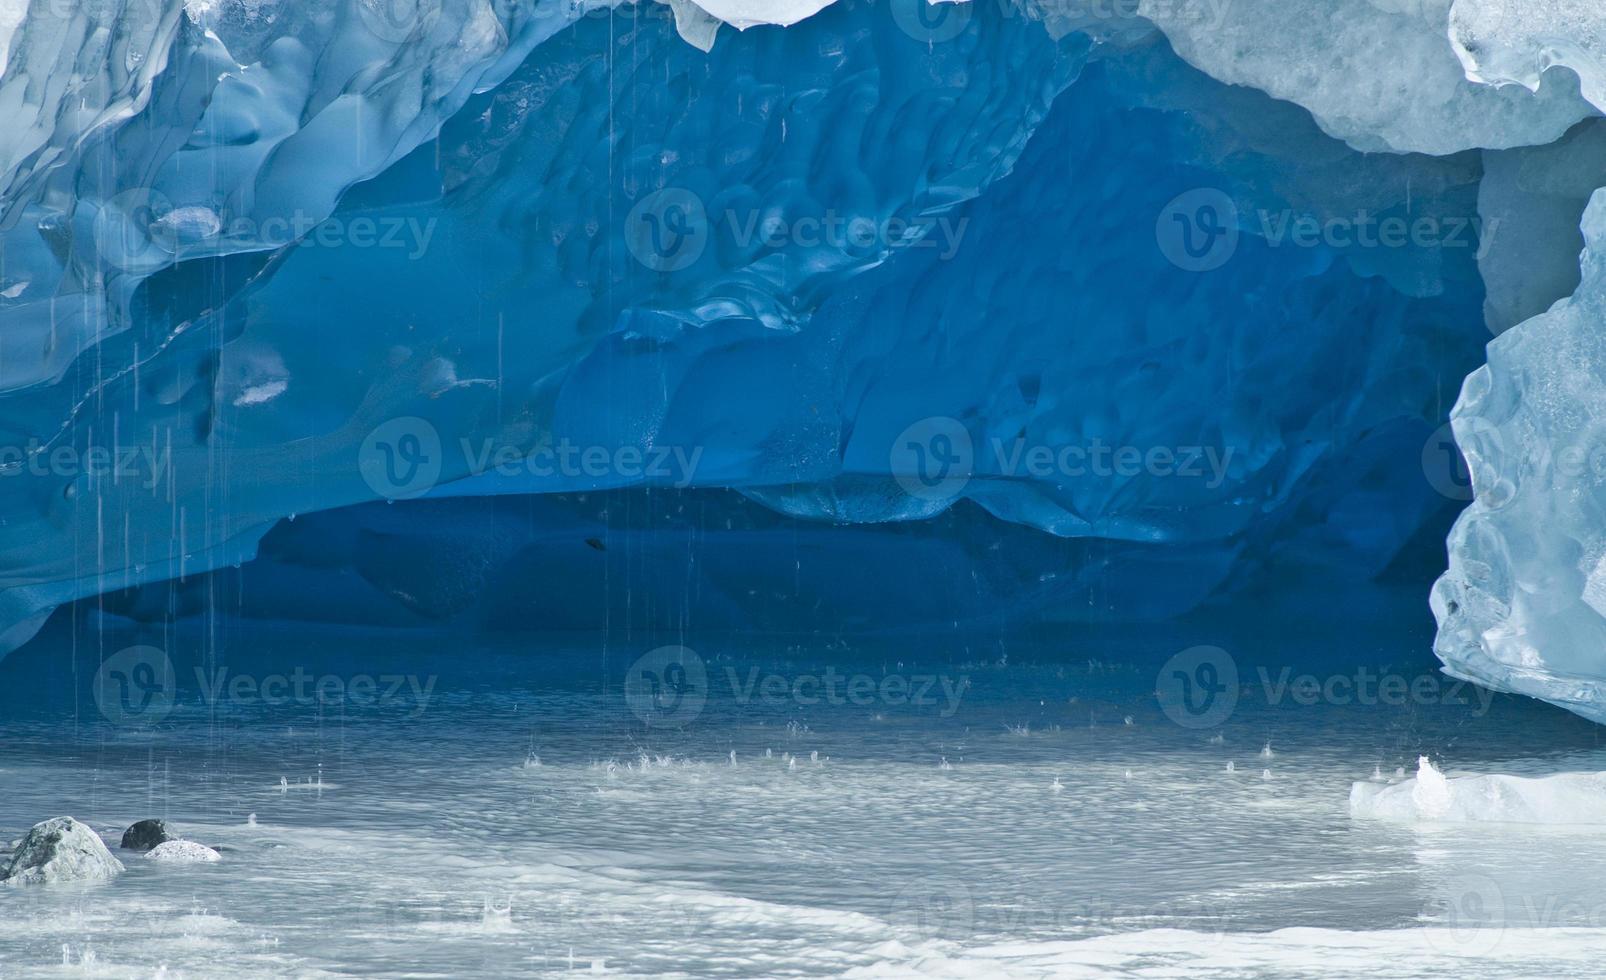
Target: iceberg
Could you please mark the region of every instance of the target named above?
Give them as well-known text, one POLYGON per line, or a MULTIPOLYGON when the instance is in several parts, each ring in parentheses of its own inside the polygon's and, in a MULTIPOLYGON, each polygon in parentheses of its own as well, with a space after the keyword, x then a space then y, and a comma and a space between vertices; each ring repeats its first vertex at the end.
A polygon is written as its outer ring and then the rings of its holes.
POLYGON ((1606 773, 1564 773, 1539 777, 1504 775, 1445 775, 1426 757, 1420 758, 1416 777, 1387 785, 1369 781, 1355 782, 1349 799, 1352 817, 1408 823, 1492 823, 1546 825, 1598 825, 1606 823, 1606 773))
POLYGON ((1435 648, 1451 674, 1499 689, 1541 697, 1598 720, 1606 720, 1606 695, 1597 652, 1606 633, 1606 593, 1601 582, 1604 542, 1597 502, 1606 470, 1597 407, 1606 365, 1606 339, 1601 330, 1606 299, 1606 196, 1597 191, 1585 214, 1581 282, 1573 296, 1499 336, 1488 347, 1488 363, 1469 376, 1452 416, 1456 437, 1466 457, 1475 498, 1456 523, 1449 540, 1449 568, 1433 589, 1432 604, 1440 626, 1435 648))

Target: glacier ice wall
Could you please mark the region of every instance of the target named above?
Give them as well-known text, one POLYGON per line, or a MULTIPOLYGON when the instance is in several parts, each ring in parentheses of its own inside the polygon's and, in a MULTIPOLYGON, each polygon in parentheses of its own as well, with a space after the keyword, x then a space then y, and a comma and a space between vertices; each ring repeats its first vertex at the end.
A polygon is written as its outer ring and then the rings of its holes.
POLYGON ((1453 388, 1501 332, 1457 414, 1478 497, 1452 537, 1451 570, 1434 595, 1450 670, 1567 703, 1590 702, 1593 577, 1588 493, 1524 468, 1536 440, 1585 435, 1598 270, 1576 263, 1582 206, 1602 183, 1600 14, 1573 0, 1526 6, 1505 0, 1082 4, 1045 0, 993 3, 500 0, 59 4, 38 0, 0 14, 0 404, 0 650, 22 643, 57 605, 97 595, 106 609, 151 620, 199 609, 231 589, 258 612, 400 624, 622 621, 651 610, 748 629, 1174 614, 1290 561, 1341 575, 1376 575, 1461 501, 1424 463, 1453 388), (607 585, 650 570, 655 586, 619 599, 607 585), (577 446, 609 465, 540 467, 577 446), (1088 469, 1089 454, 1131 452, 1141 464, 1088 469), (1547 361, 1545 335, 1565 336, 1572 363, 1547 361), (1379 225, 1434 231, 1378 242, 1379 225))
POLYGON ((1432 603, 1441 626, 1435 649, 1452 673, 1495 687, 1553 700, 1597 720, 1606 721, 1606 688, 1601 677, 1600 651, 1606 638, 1606 518, 1599 507, 1606 478, 1606 337, 1606 193, 1597 192, 1585 214, 1582 280, 1576 293, 1546 312, 1503 334, 1488 346, 1488 364, 1470 375, 1453 415, 1456 435, 1468 462, 1476 498, 1455 526, 1449 542, 1450 568, 1434 589, 1432 603))
MULTIPOLYGON (((662 420, 600 394, 579 405, 561 396, 567 376, 597 344, 639 348, 682 340, 688 348, 782 345, 835 282, 877 265, 1009 169, 1034 125, 1085 58, 1085 39, 1056 42, 1031 22, 1001 18, 975 21, 962 39, 934 48, 896 28, 891 11, 869 4, 841 5, 800 29, 733 36, 713 60, 678 40, 671 24, 639 7, 598 18, 571 4, 452 4, 403 25, 374 21, 362 3, 259 23, 230 5, 214 31, 184 17, 172 40, 186 55, 137 117, 95 139, 25 202, 7 244, 8 274, 32 262, 5 290, 10 375, 7 423, 15 516, 0 531, 14 566, 0 593, 0 618, 23 636, 55 603, 146 580, 176 578, 245 559, 276 519, 376 497, 360 468, 364 442, 389 420, 420 419, 452 447, 480 436, 527 454, 578 412, 568 439, 652 446, 662 420), (763 219, 840 218, 898 230, 866 241, 719 243, 676 269, 637 261, 625 220, 638 205, 678 201, 677 195, 763 219), (52 464, 132 451, 137 475, 52 464), (349 193, 336 237, 318 232, 336 196, 376 170, 382 177, 349 193), (443 133, 439 118, 490 85, 443 133), (241 71, 218 71, 224 60, 261 57, 241 71), (222 52, 225 35, 245 54, 222 52)), ((438 483, 464 493, 563 489, 562 481, 469 480, 470 460, 461 452, 437 472, 438 483)), ((748 445, 708 453, 699 478, 713 483, 758 478, 748 445)))
POLYGON ((1499 148, 1551 141, 1592 110, 1567 72, 1532 72, 1530 89, 1481 85, 1466 77, 1454 51, 1444 42, 1451 0, 1194 0, 1143 0, 1138 9, 1162 28, 1183 57, 1222 81, 1251 86, 1308 108, 1325 130, 1365 150, 1415 151, 1442 154, 1475 147, 1499 148))
MULTIPOLYGON (((1469 222, 1476 209, 1478 160, 1362 155, 1323 135, 1304 112, 1243 89, 1230 94, 1156 45, 1090 66, 1037 126, 1010 176, 939 221, 928 238, 831 290, 796 328, 768 329, 739 314, 685 328, 695 311, 628 310, 557 382, 547 431, 574 445, 693 447, 702 457, 687 482, 630 503, 620 495, 496 506, 429 501, 421 527, 409 527, 406 504, 298 520, 263 542, 263 561, 180 590, 165 584, 120 597, 118 612, 153 619, 171 604, 196 609, 204 596, 248 596, 261 616, 310 606, 284 597, 316 574, 319 607, 343 607, 388 624, 468 620, 487 625, 663 622, 792 629, 993 622, 1010 617, 1168 616, 1185 610, 1258 565, 1293 556, 1328 562, 1334 574, 1367 575, 1385 567, 1415 530, 1448 504, 1420 474, 1421 447, 1481 345, 1475 248, 1398 248, 1385 266, 1367 248, 1305 248, 1246 235, 1229 264, 1209 275, 1175 265, 1156 244, 1155 223, 1169 201, 1211 180, 1230 190, 1245 214, 1407 213, 1469 222), (1196 448, 1196 470, 1034 475, 1017 461, 1021 446, 1196 448), (975 451, 963 481, 915 493, 892 467, 902 431, 934 417, 954 422, 975 451), (697 491, 726 486, 790 519, 759 516, 737 497, 697 491), (1326 166, 1310 172, 1289 162, 1320 153, 1326 166), (320 555, 317 542, 349 542, 320 555)), ((392 315, 372 297, 348 297, 342 283, 371 277, 364 251, 298 254, 255 294, 249 320, 283 338, 309 295, 334 321, 392 315)), ((515 471, 474 473, 441 489, 457 495, 576 494, 596 485, 515 471)), ((413 311, 441 290, 433 275, 476 283, 440 244, 384 300, 413 311)), ((499 341, 507 364, 542 355, 550 338, 521 339, 457 320, 451 330, 459 346, 481 337, 489 377, 499 341)), ((482 131, 479 113, 446 127, 443 146, 482 131)), ((528 200, 532 192, 507 175, 507 196, 528 200)), ((476 385, 461 392, 493 400, 497 392, 476 385)), ((462 423, 434 414, 438 433, 462 423)), ((468 466, 447 441, 450 466, 468 466)), ((505 175, 530 169, 510 156, 505 175)), ((563 293, 546 286, 549 310, 563 293)))

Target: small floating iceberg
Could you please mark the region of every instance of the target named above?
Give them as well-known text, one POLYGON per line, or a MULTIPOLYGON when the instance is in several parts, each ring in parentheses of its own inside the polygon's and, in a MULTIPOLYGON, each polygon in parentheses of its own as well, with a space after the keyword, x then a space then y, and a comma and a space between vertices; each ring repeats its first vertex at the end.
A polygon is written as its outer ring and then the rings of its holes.
POLYGON ((189 840, 169 840, 155 847, 146 855, 147 859, 160 862, 179 863, 212 863, 222 860, 218 851, 206 846, 189 840))
POLYGON ((1350 795, 1351 817, 1407 822, 1521 823, 1555 825, 1606 825, 1606 773, 1567 773, 1534 778, 1506 775, 1446 776, 1423 755, 1416 777, 1385 786, 1369 780, 1354 782, 1350 795))

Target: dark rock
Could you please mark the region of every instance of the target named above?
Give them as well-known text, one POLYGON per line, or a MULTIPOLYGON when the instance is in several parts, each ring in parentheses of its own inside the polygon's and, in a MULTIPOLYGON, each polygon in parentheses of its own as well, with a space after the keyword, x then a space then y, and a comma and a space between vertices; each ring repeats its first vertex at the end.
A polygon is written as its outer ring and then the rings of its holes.
POLYGON ((121 848, 138 852, 147 852, 165 842, 177 839, 176 835, 169 833, 163 821, 154 819, 146 819, 135 823, 126 830, 121 841, 121 848))

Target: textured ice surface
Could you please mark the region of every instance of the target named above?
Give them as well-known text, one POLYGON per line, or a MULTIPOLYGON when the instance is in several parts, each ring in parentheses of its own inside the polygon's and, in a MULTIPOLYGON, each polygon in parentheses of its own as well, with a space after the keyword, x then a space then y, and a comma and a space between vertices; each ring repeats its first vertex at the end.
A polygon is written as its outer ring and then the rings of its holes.
POLYGON ((1579 76, 1582 94, 1597 107, 1606 108, 1606 9, 1593 0, 1456 0, 1450 14, 1450 38, 1469 78, 1484 83, 1521 85, 1531 90, 1539 88, 1544 71, 1555 65, 1566 66, 1579 76))
MULTIPOLYGON (((1498 87, 1478 84, 1466 78, 1445 36, 1450 0, 1187 0, 1142 0, 1137 9, 1160 26, 1183 57, 1222 81, 1252 86, 1307 107, 1326 130, 1365 150, 1415 151, 1441 154, 1473 147, 1503 147, 1548 142, 1591 111, 1573 79, 1560 72, 1547 74, 1541 87, 1538 70, 1532 71, 1532 92, 1518 86, 1498 87)), ((1525 0, 1504 0, 1516 21, 1538 6, 1525 0)), ((1594 7, 1593 0, 1576 0, 1578 7, 1594 7)))
POLYGON ((1606 520, 1600 507, 1606 478, 1606 404, 1600 396, 1606 378, 1606 222, 1606 193, 1597 192, 1584 216, 1583 229, 1588 245, 1581 258, 1582 280, 1575 294, 1545 313, 1505 332, 1488 346, 1488 364, 1469 376, 1453 415, 1456 436, 1466 458, 1476 498, 1459 519, 1449 539, 1449 569, 1434 588, 1432 604, 1441 626, 1435 648, 1450 672, 1494 687, 1545 698, 1601 721, 1606 719, 1606 689, 1603 685, 1600 652, 1606 640, 1606 520))
POLYGON ((710 15, 733 26, 743 29, 763 24, 786 26, 809 17, 835 2, 835 0, 690 0, 710 15))
MULTIPOLYGON (((831 283, 880 263, 952 208, 1007 172, 1036 122, 1079 67, 1086 43, 1055 44, 1037 24, 1000 18, 973 23, 966 41, 932 49, 896 28, 884 6, 843 5, 792 30, 732 35, 713 62, 680 41, 663 19, 587 18, 521 65, 523 53, 579 14, 570 4, 516 5, 504 24, 485 6, 452 5, 452 22, 415 24, 398 40, 386 29, 357 49, 333 43, 363 18, 354 7, 244 33, 238 44, 268 60, 258 83, 252 70, 216 77, 215 60, 190 69, 208 102, 172 78, 174 105, 154 107, 80 168, 95 176, 49 222, 18 224, 6 274, 25 280, 5 311, 14 389, 6 422, 32 460, 65 444, 145 446, 163 474, 150 481, 22 478, 28 516, 3 534, 61 534, 79 542, 6 581, 3 620, 23 637, 49 605, 114 584, 172 577, 248 558, 259 535, 278 518, 374 497, 356 465, 366 436, 393 417, 429 419, 448 446, 483 438, 529 452, 574 416, 567 437, 588 444, 652 446, 661 425, 602 395, 583 405, 560 393, 589 350, 676 344, 722 350, 771 342, 777 355, 831 283), (659 189, 697 196, 734 214, 854 218, 905 229, 862 245, 712 248, 688 269, 659 272, 633 259, 623 219, 659 189), (336 195, 429 137, 443 114, 517 66, 519 75, 479 99, 439 140, 354 198, 348 220, 400 221, 408 247, 319 246, 267 255, 277 217, 322 218, 336 195), (70 236, 70 248, 92 250, 63 268, 45 233, 63 221, 88 226, 137 177, 173 205, 129 204, 132 226, 108 217, 116 234, 70 236), (62 304, 66 278, 84 275, 73 289, 96 291, 96 302, 62 304), (466 288, 485 298, 468 323, 457 300, 466 288), (93 341, 96 358, 45 386, 93 341), (225 446, 239 485, 213 468, 225 446), (99 176, 115 158, 113 188, 99 176), (462 36, 468 16, 484 31, 462 36)), ((728 457, 707 456, 706 482, 754 480, 753 445, 732 445, 728 457)), ((460 453, 440 480, 458 482, 469 466, 460 453)), ((688 450, 713 435, 674 432, 688 450)), ((772 449, 771 466, 796 456, 772 449)))
MULTIPOLYGON (((344 417, 377 357, 370 349, 322 344, 341 324, 358 323, 411 350, 452 347, 452 359, 414 357, 374 384, 370 396, 431 418, 454 469, 489 412, 515 421, 504 438, 700 451, 693 487, 736 486, 749 500, 818 525, 800 527, 725 494, 669 490, 641 500, 622 493, 490 507, 425 500, 314 518, 310 512, 372 494, 348 470, 377 407, 338 435, 350 451, 261 473, 229 494, 235 513, 255 497, 302 516, 264 547, 273 568, 243 570, 243 589, 195 578, 113 600, 115 609, 157 619, 170 604, 197 611, 213 593, 319 619, 347 616, 400 623, 485 618, 503 626, 708 617, 730 626, 921 623, 1049 612, 1058 617, 1174 614, 1261 560, 1285 552, 1314 557, 1349 575, 1375 573, 1444 501, 1421 477, 1421 445, 1481 346, 1474 234, 1454 248, 1305 248, 1245 234, 1229 264, 1208 277, 1170 262, 1156 245, 1155 222, 1172 198, 1217 181, 1253 227, 1301 216, 1408 215, 1471 227, 1478 160, 1363 155, 1322 134, 1302 111, 1246 90, 1227 90, 1155 46, 1096 66, 1039 121, 1011 176, 934 219, 928 245, 899 249, 883 262, 814 247, 805 263, 785 254, 740 252, 655 279, 624 261, 616 291, 639 290, 644 306, 618 312, 562 268, 580 230, 573 190, 550 198, 528 182, 548 179, 549 133, 570 123, 567 106, 539 106, 531 93, 595 43, 585 32, 444 130, 439 158, 498 167, 490 187, 447 169, 465 190, 425 213, 441 222, 428 252, 412 262, 374 249, 297 250, 249 298, 243 336, 225 347, 213 394, 215 416, 260 425, 266 441, 304 417, 344 417), (960 421, 976 450, 969 482, 939 496, 912 495, 888 470, 899 431, 934 414, 960 421), (1191 470, 1035 478, 1008 464, 1018 446, 1177 447, 1196 456, 1191 470), (466 316, 441 298, 540 291, 543 329, 511 302, 466 316), (526 228, 527 274, 507 251, 485 255, 480 230, 504 222, 526 228), (609 588, 645 562, 665 573, 609 588), (352 281, 386 281, 383 293, 353 293, 352 281), (954 511, 952 521, 907 523, 954 511), (309 488, 303 466, 325 475, 309 488)), ((442 492, 477 495, 598 490, 598 480, 444 472, 442 492)), ((1014 30, 1048 82, 1080 63, 1030 22, 977 20, 989 30, 1014 30)), ((633 37, 645 65, 700 59, 661 25, 633 37)), ((756 31, 722 39, 719 54, 740 78, 766 36, 756 31)), ((401 173, 377 182, 341 216, 384 215, 373 199, 414 188, 401 173)), ((783 148, 809 158, 832 136, 793 125, 783 148)), ((802 44, 852 11, 838 8, 786 32, 802 44)), ((878 166, 917 172, 927 148, 892 150, 878 166)), ((691 126, 706 109, 677 99, 649 117, 684 111, 691 126)), ((1021 105, 1007 76, 995 111, 1006 117, 1021 105)), ((653 71, 618 101, 656 98, 653 71)), ((213 479, 199 452, 178 471, 213 479)), ((868 40, 927 50, 899 34, 868 40)), ((163 500, 155 526, 173 523, 163 500)), ((214 563, 192 554, 191 573, 214 563)))
POLYGON ((1388 785, 1372 781, 1355 782, 1350 795, 1351 816, 1410 823, 1421 822, 1546 824, 1555 825, 1606 825, 1606 773, 1565 773, 1540 777, 1504 775, 1445 775, 1423 756, 1414 777, 1388 785))
POLYGON ((1579 228, 1583 211, 1595 189, 1606 185, 1606 122, 1589 119, 1555 142, 1535 147, 1485 151, 1479 193, 1479 214, 1485 229, 1492 229, 1480 254, 1479 267, 1486 288, 1485 319, 1491 332, 1497 334, 1548 309, 1553 303, 1572 294, 1579 282, 1577 254, 1585 244, 1579 228))

